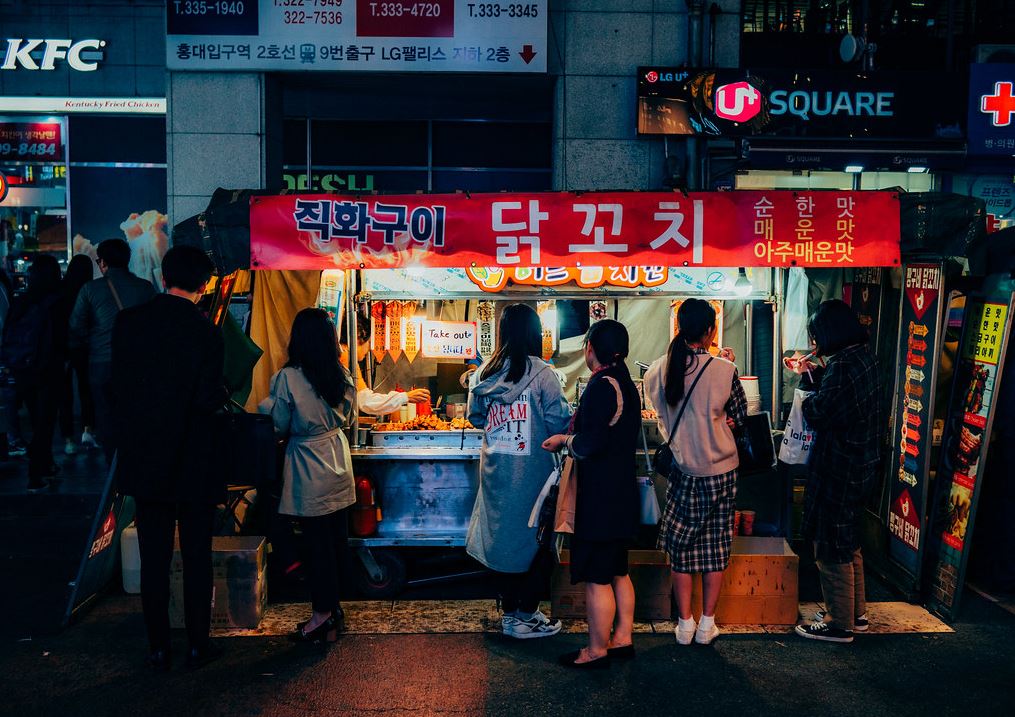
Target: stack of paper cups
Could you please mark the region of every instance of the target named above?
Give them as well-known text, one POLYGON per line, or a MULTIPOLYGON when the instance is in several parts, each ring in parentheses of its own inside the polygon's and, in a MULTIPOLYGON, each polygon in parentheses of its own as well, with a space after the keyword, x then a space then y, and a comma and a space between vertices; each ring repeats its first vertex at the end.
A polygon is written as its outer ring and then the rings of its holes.
POLYGON ((747 411, 749 415, 757 414, 762 412, 762 408, 760 388, 758 377, 754 376, 741 376, 740 381, 745 393, 747 401, 747 411))

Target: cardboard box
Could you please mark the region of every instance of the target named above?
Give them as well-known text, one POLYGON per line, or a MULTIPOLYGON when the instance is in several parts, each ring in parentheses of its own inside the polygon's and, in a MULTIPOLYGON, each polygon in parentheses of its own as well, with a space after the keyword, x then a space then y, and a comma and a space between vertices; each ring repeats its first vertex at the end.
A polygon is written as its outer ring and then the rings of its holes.
MULTIPOLYGON (((799 558, 782 537, 735 536, 733 545, 730 565, 725 574, 715 619, 721 624, 751 624, 790 625, 798 622, 799 599, 799 558)), ((695 576, 692 598, 692 611, 696 619, 701 616, 701 576, 695 576)))
MULTIPOLYGON (((799 599, 799 559, 783 538, 736 536, 733 543, 730 565, 726 572, 716 614, 719 624, 740 624, 793 625, 798 621, 799 599)), ((636 600, 635 618, 640 621, 670 620, 674 616, 671 607, 671 576, 667 556, 662 551, 634 550, 629 553, 630 573, 635 586, 636 600)), ((554 573, 552 585, 552 614, 556 617, 582 619, 586 618, 584 584, 570 585, 569 551, 562 550, 561 563, 554 573)), ((692 597, 692 612, 697 620, 701 614, 701 577, 695 576, 692 597)))
MULTIPOLYGON (((213 628, 257 628, 263 618, 267 604, 266 543, 262 536, 220 536, 213 538, 212 556, 213 583, 211 624, 213 628)), ((183 579, 183 568, 178 540, 171 565, 170 584, 170 621, 173 628, 184 628, 183 579)))
MULTIPOLYGON (((636 598, 635 609, 635 618, 640 621, 667 620, 671 618, 671 574, 666 553, 656 550, 630 550, 628 559, 631 578, 634 585, 636 598)), ((551 587, 552 615, 558 617, 581 619, 586 618, 585 584, 572 585, 570 580, 569 550, 561 550, 560 565, 555 570, 551 587)))

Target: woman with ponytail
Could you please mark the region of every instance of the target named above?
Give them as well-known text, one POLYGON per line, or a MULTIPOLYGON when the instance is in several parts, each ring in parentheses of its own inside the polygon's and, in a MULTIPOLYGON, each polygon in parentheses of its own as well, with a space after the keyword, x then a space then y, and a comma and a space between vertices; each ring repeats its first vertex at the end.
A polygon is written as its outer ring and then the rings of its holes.
POLYGON ((655 361, 644 377, 645 395, 657 410, 660 428, 672 452, 674 466, 669 478, 666 505, 660 527, 658 547, 668 553, 673 571, 673 586, 679 614, 676 636, 678 644, 711 644, 720 633, 713 619, 725 570, 728 566, 734 525, 738 453, 734 432, 745 423, 747 402, 729 349, 723 349, 716 358, 708 354, 717 332, 715 311, 707 301, 689 298, 679 307, 677 318, 679 329, 666 355, 655 361), (691 612, 692 575, 701 572, 703 581, 703 611, 700 624, 696 625, 691 612))

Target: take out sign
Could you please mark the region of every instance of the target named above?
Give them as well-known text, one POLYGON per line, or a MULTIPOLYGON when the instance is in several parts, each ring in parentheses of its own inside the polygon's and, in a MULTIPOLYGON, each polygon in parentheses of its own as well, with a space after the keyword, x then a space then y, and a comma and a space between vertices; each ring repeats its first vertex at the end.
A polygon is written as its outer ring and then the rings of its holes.
POLYGON ((421 353, 426 358, 443 358, 472 359, 476 357, 477 331, 475 322, 459 322, 431 321, 422 321, 421 353))

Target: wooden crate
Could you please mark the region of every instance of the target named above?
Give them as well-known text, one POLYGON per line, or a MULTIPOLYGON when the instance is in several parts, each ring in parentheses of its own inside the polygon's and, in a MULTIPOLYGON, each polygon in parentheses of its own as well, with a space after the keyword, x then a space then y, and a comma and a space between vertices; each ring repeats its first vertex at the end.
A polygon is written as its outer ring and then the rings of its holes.
MULTIPOLYGON (((734 540, 730 565, 725 575, 716 614, 716 622, 728 624, 756 624, 789 625, 798 622, 799 596, 798 581, 799 559, 783 538, 736 536, 734 540)), ((696 575, 692 600, 692 611, 696 619, 701 616, 701 578, 696 575)))
MULTIPOLYGON (((661 550, 630 550, 629 555, 629 568, 636 595, 635 618, 642 621, 667 620, 671 618, 671 575, 667 557, 661 550)), ((570 581, 570 558, 568 550, 561 550, 560 564, 554 572, 551 591, 552 605, 552 616, 557 617, 581 619, 586 618, 585 588, 584 584, 572 585, 570 581)))

